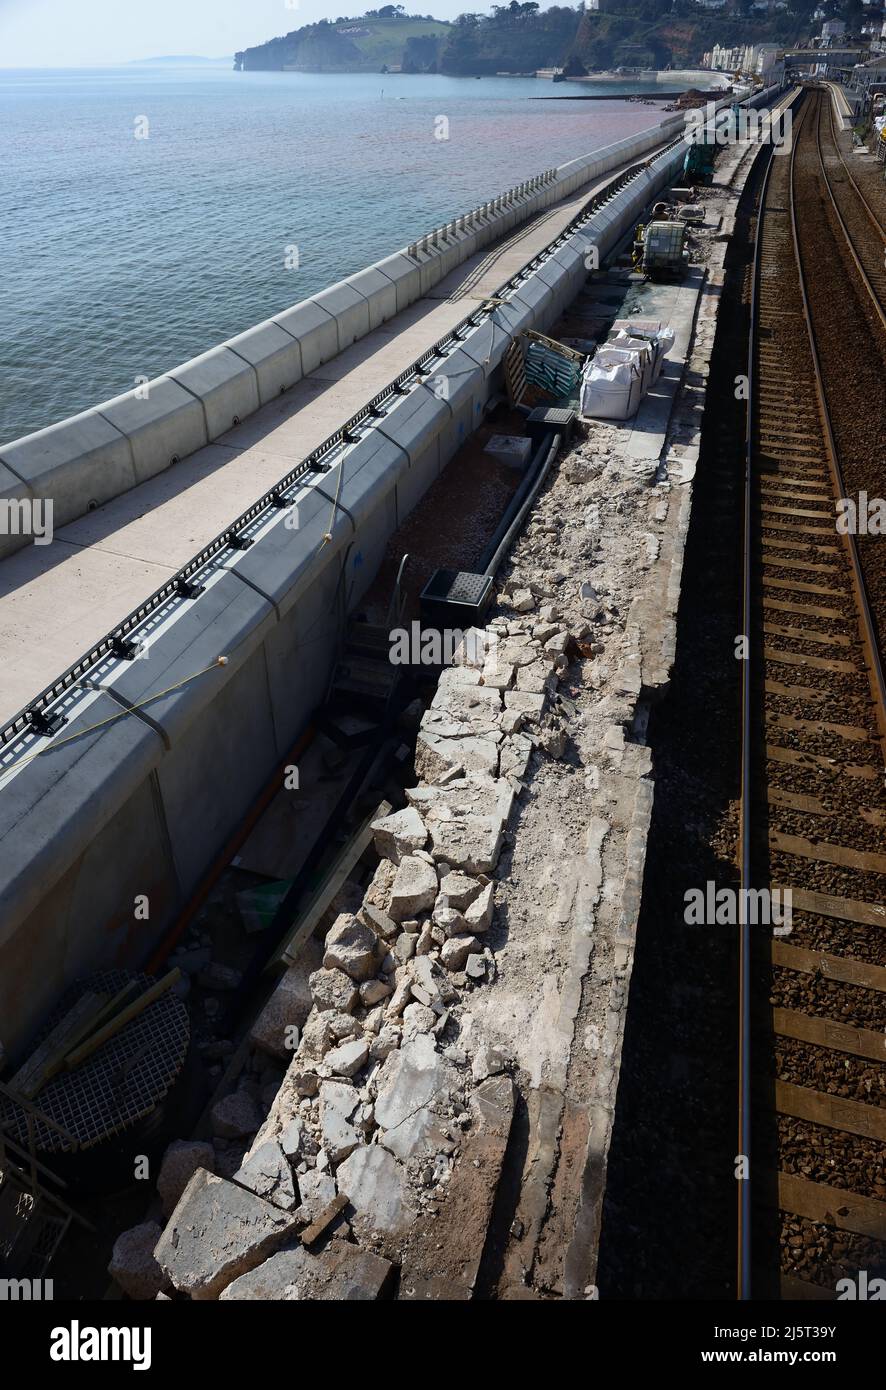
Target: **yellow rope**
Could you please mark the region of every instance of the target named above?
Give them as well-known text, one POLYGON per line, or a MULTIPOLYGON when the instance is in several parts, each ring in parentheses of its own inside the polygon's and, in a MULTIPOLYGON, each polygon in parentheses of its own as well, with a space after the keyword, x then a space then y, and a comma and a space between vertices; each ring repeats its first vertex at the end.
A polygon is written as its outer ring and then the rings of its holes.
MULTIPOLYGON (((54 739, 52 743, 24 756, 13 764, 6 771, 15 770, 44 753, 57 748, 102 728, 162 697, 169 694, 210 671, 228 664, 228 657, 220 656, 209 666, 188 676, 165 689, 155 692, 129 707, 94 724, 60 739, 54 739)), ((97 690, 102 694, 100 686, 97 690)), ((0 769, 0 777, 4 771, 0 769)))
POLYGON ((335 495, 330 515, 329 530, 323 535, 320 548, 321 550, 325 544, 332 542, 335 517, 338 506, 344 469, 344 459, 343 455, 339 462, 339 470, 335 495))

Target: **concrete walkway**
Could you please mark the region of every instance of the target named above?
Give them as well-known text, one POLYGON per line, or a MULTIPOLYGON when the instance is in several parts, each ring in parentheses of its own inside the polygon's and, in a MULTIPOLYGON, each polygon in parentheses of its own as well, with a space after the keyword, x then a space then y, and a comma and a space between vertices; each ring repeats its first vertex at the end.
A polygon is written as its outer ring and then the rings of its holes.
POLYGON ((215 442, 161 474, 57 532, 52 545, 22 549, 0 563, 0 664, 4 671, 0 705, 0 721, 11 718, 260 496, 469 313, 476 301, 494 292, 560 233, 586 202, 619 172, 618 167, 461 264, 424 297, 324 365, 215 442))

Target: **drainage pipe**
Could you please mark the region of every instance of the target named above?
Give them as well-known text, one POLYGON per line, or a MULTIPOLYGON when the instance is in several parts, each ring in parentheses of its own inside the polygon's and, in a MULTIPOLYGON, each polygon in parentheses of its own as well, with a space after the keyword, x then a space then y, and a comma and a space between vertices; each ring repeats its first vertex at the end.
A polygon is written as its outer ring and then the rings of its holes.
POLYGON ((544 437, 533 459, 527 468, 526 474, 510 503, 495 534, 481 559, 484 574, 493 577, 508 552, 550 469, 559 449, 562 438, 561 434, 549 432, 544 437))

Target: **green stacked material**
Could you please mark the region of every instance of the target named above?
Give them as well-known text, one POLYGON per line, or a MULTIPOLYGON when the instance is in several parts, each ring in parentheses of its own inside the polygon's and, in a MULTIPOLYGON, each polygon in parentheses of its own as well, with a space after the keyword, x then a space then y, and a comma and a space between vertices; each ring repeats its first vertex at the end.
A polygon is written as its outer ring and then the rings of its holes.
POLYGON ((536 386, 547 392, 556 399, 573 397, 577 394, 581 373, 581 364, 540 343, 532 341, 528 346, 525 361, 525 373, 527 382, 536 386))

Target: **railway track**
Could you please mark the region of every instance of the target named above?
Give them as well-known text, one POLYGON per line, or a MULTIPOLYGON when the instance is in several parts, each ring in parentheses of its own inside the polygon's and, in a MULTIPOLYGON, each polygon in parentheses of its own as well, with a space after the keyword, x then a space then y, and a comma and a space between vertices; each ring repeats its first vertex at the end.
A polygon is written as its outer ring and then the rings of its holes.
POLYGON ((818 156, 825 185, 851 257, 868 292, 873 306, 882 324, 886 325, 886 236, 877 214, 859 182, 853 175, 841 149, 834 121, 833 102, 826 96, 818 102, 816 137, 818 156))
POLYGON ((827 139, 827 99, 814 90, 807 93, 795 117, 792 153, 770 159, 758 217, 753 287, 745 519, 744 628, 751 658, 744 663, 741 840, 742 888, 791 890, 791 932, 742 927, 738 1154, 752 1154, 751 1182, 738 1182, 738 1296, 834 1298, 839 1280, 886 1274, 886 908, 886 703, 877 634, 886 610, 886 540, 837 532, 835 503, 852 489, 883 490, 882 436, 875 433, 886 406, 877 313, 878 280, 863 268, 875 238, 866 212, 850 208, 852 183, 839 177, 827 139), (845 370, 861 353, 872 367, 869 373, 845 370))

